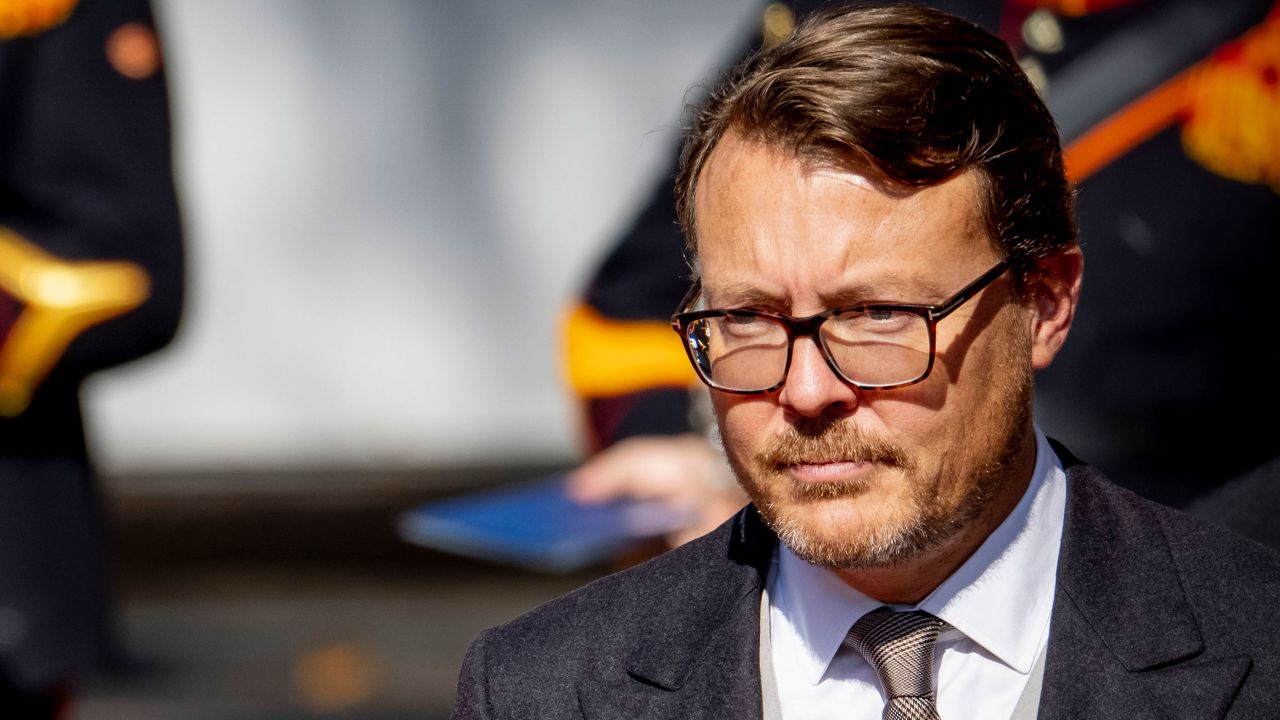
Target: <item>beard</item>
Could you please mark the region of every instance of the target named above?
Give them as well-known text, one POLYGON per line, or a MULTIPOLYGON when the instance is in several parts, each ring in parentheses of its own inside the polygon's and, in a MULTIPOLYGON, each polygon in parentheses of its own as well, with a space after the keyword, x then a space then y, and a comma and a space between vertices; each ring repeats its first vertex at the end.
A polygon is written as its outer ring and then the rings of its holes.
POLYGON ((1010 381, 993 389, 993 397, 971 427, 985 429, 972 443, 966 428, 962 433, 964 447, 952 457, 941 457, 941 466, 928 476, 908 451, 890 439, 864 432, 846 420, 825 417, 801 419, 744 463, 741 458, 729 457, 737 477, 768 526, 795 555, 814 565, 834 569, 866 569, 894 567, 922 557, 939 548, 970 526, 1013 481, 1012 475, 1031 425, 1031 379, 1027 366, 1012 369, 1010 381), (906 497, 895 500, 894 516, 884 521, 866 522, 830 534, 832 524, 819 521, 821 505, 843 504, 845 512, 857 514, 859 498, 877 488, 884 493, 894 482, 906 483, 906 497), (787 469, 800 463, 865 462, 875 466, 849 480, 809 483, 795 479, 787 469))

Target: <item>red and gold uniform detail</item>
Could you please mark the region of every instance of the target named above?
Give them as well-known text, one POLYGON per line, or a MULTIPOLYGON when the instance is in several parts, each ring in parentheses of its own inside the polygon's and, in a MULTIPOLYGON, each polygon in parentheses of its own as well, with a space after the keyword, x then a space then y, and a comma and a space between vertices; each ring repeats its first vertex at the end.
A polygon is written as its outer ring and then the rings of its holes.
POLYGON ((1263 23, 1239 39, 1220 47, 1213 55, 1167 81, 1103 121, 1065 148, 1065 159, 1069 177, 1077 183, 1178 121, 1182 121, 1182 143, 1187 154, 1209 171, 1240 182, 1266 184, 1280 192, 1280 2, 1263 23))
POLYGON ((1264 23, 1236 41, 1222 47, 1209 59, 1192 70, 1187 81, 1187 104, 1181 142, 1188 155, 1212 172, 1240 182, 1268 185, 1280 193, 1280 5, 1276 6, 1264 23))
POLYGON ((1154 89, 1092 128, 1065 148, 1064 157, 1068 177, 1075 182, 1082 182, 1099 170, 1171 125, 1182 113, 1186 105, 1187 70, 1154 89))
POLYGON ((36 389, 54 367, 72 341, 88 328, 137 308, 150 295, 150 279, 145 270, 136 264, 122 261, 68 261, 51 255, 11 231, 0 226, 0 293, 7 296, 3 303, 3 341, 0 345, 0 417, 13 417, 22 413, 28 406, 36 389))
POLYGON ((78 0, 0 0, 0 39, 8 39, 39 34, 64 22, 78 4, 78 0))

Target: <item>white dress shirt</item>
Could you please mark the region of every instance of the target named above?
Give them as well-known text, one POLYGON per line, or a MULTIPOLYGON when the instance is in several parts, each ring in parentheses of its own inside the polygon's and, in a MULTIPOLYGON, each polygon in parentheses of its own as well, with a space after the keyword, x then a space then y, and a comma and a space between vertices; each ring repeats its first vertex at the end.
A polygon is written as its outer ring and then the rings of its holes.
MULTIPOLYGON (((1047 642, 1066 499, 1066 477, 1061 464, 1038 427, 1036 465, 1026 492, 1012 512, 962 566, 918 605, 893 609, 921 609, 943 619, 953 627, 940 635, 935 655, 935 676, 938 680, 937 705, 942 720, 1010 718, 1036 661, 1047 642)), ((831 571, 810 565, 780 544, 768 577, 769 621, 772 662, 783 720, 879 720, 886 699, 874 670, 857 652, 841 645, 848 630, 863 614, 883 605, 845 584, 831 571)))

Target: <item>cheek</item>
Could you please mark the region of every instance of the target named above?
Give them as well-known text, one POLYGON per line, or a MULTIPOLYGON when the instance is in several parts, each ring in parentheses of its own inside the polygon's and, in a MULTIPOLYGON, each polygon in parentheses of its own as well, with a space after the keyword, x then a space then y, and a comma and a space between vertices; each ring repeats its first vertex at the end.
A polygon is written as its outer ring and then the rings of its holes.
POLYGON ((931 469, 937 464, 932 460, 942 449, 948 428, 947 413, 931 402, 932 394, 926 387, 914 387, 910 397, 905 394, 872 399, 864 402, 863 407, 862 428, 884 436, 900 446, 910 454, 919 469, 931 469))
POLYGON ((939 338, 939 348, 931 374, 925 382, 907 389, 912 391, 912 401, 921 407, 931 409, 940 417, 945 416, 962 425, 966 418, 977 419, 982 416, 984 408, 999 402, 1002 391, 1026 372, 1030 362, 1030 340, 1019 306, 1007 305, 984 327, 981 335, 973 339, 963 337, 939 338))
POLYGON ((859 408, 858 418, 865 429, 880 430, 893 437, 896 441, 916 449, 926 444, 930 437, 936 438, 939 427, 945 426, 947 413, 954 390, 948 369, 936 362, 934 368, 929 377, 917 384, 881 392, 865 394, 859 408))
POLYGON ((740 455, 752 452, 762 444, 767 435, 774 412, 780 412, 776 405, 758 398, 751 398, 712 391, 712 405, 726 451, 740 455))

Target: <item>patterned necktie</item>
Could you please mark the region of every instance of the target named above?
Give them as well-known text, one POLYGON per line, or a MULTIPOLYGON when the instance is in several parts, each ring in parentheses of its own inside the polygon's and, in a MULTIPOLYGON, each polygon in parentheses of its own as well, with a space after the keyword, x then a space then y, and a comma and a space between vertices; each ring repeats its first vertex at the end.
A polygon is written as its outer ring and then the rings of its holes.
POLYGON ((940 720, 936 707, 933 673, 935 643, 941 630, 947 626, 945 622, 922 611, 896 612, 883 606, 865 615, 855 623, 846 636, 845 643, 859 652, 877 672, 888 699, 882 714, 883 720, 940 720))

